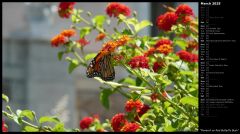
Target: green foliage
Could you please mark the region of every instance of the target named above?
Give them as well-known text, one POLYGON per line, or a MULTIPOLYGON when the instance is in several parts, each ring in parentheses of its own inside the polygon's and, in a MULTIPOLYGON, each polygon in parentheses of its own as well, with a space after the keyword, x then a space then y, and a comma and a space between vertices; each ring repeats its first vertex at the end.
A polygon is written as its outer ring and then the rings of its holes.
POLYGON ((105 108, 108 109, 109 109, 109 96, 114 92, 110 89, 103 89, 100 94, 100 101, 105 108))
POLYGON ((182 104, 186 104, 191 105, 197 108, 198 108, 198 98, 194 97, 186 96, 187 97, 183 97, 180 101, 182 104))
POLYGON ((40 118, 39 117, 39 122, 40 124, 48 122, 58 123, 61 121, 55 116, 44 116, 40 118))
POLYGON ((95 16, 92 20, 92 21, 94 25, 95 26, 102 29, 103 27, 104 22, 105 23, 107 17, 104 15, 99 15, 95 16))
POLYGON ((81 28, 79 36, 81 37, 79 38, 83 38, 87 35, 91 33, 92 29, 93 28, 87 26, 82 28, 81 28))
POLYGON ((87 61, 94 58, 97 54, 98 53, 91 53, 87 54, 84 58, 86 60, 87 61))
POLYGON ((9 98, 4 94, 2 94, 2 99, 7 102, 9 102, 9 98))

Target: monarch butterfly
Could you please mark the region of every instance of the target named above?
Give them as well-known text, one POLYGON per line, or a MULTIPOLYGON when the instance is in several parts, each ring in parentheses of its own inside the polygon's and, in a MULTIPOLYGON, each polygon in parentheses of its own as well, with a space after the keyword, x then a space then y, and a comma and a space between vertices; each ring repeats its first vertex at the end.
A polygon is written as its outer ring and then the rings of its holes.
POLYGON ((103 55, 100 53, 98 53, 96 57, 92 60, 87 68, 87 69, 86 73, 88 78, 96 77, 100 77, 105 81, 112 81, 115 77, 115 71, 113 65, 111 64, 111 60, 112 56, 111 53, 101 56, 103 55))

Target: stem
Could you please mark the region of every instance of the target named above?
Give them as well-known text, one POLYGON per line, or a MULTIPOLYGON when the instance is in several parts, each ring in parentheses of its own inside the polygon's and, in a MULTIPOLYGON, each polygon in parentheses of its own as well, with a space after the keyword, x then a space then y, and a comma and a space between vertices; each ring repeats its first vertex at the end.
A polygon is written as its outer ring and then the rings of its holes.
POLYGON ((135 33, 133 29, 132 31, 132 29, 128 23, 124 20, 123 21, 131 32, 135 37, 136 33, 136 31, 135 33))
POLYGON ((132 97, 126 93, 119 88, 115 88, 117 89, 115 90, 124 96, 129 99, 130 98, 132 97))
POLYGON ((85 60, 82 59, 76 51, 73 51, 74 56, 80 61, 83 66, 87 67, 87 64, 86 64, 85 60))

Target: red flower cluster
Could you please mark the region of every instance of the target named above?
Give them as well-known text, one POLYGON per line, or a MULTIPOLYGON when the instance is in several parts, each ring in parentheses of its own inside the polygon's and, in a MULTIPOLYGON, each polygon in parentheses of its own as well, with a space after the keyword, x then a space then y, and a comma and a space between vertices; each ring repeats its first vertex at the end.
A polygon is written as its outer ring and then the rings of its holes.
POLYGON ((189 16, 184 16, 180 17, 180 23, 185 24, 189 24, 192 20, 193 19, 189 16))
POLYGON ((144 55, 146 57, 151 55, 154 54, 155 50, 155 49, 156 48, 152 47, 148 49, 149 50, 145 52, 144 55))
POLYGON ((171 45, 165 44, 163 45, 162 45, 157 48, 156 47, 157 52, 163 53, 163 54, 167 55, 173 51, 173 47, 171 45))
POLYGON ((153 93, 153 95, 152 93, 150 97, 153 102, 156 102, 157 98, 158 100, 159 94, 157 93, 153 93))
POLYGON ((135 69, 133 68, 149 68, 148 60, 147 57, 143 56, 136 56, 132 58, 128 63, 131 67, 131 68, 135 69))
POLYGON ((176 12, 175 12, 178 16, 185 15, 194 15, 193 12, 192 8, 186 4, 182 4, 180 5, 176 8, 176 12))
POLYGON ((140 128, 140 125, 136 123, 127 123, 122 127, 121 131, 124 132, 136 132, 136 130, 140 128))
POLYGON ((155 48, 156 48, 160 46, 165 44, 172 45, 172 41, 168 39, 161 39, 155 44, 155 48))
POLYGON ((76 35, 76 31, 73 29, 65 29, 67 30, 63 30, 60 34, 69 38, 70 37, 76 35))
POLYGON ((96 38, 95 41, 100 41, 104 39, 106 35, 107 34, 101 33, 99 33, 96 38))
POLYGON ((166 55, 172 52, 173 51, 172 42, 171 40, 167 39, 162 39, 160 40, 156 43, 155 47, 157 51, 158 52, 162 53, 166 55))
POLYGON ((157 71, 165 66, 165 63, 163 62, 154 62, 153 67, 154 72, 159 72, 157 71))
POLYGON ((125 111, 128 112, 132 112, 133 110, 137 112, 140 112, 143 106, 143 103, 139 100, 135 100, 135 101, 131 99, 132 100, 128 100, 125 105, 125 111))
POLYGON ((177 23, 178 16, 173 12, 166 12, 165 14, 161 15, 157 18, 156 24, 158 28, 164 30, 164 31, 168 31, 172 29, 170 28, 177 23))
POLYGON ((61 44, 65 44, 68 40, 69 39, 64 36, 60 34, 58 35, 57 35, 51 39, 51 43, 52 47, 57 47, 61 44))
POLYGON ((81 38, 77 41, 81 46, 85 46, 89 44, 90 42, 91 41, 87 41, 85 38, 81 38))
POLYGON ((121 14, 125 16, 130 16, 131 12, 130 8, 123 4, 122 4, 115 2, 111 2, 113 3, 109 3, 106 8, 106 12, 110 17, 115 16, 113 17, 118 17, 119 14, 121 14))
POLYGON ((2 132, 8 132, 8 128, 7 128, 5 123, 3 119, 2 120, 2 132))
POLYGON ((128 123, 128 122, 125 117, 125 114, 124 113, 120 113, 115 115, 114 115, 111 120, 111 125, 114 131, 116 132, 120 132, 123 126, 128 123))
POLYGON ((189 62, 198 62, 198 55, 190 53, 184 50, 179 50, 181 51, 177 52, 177 54, 180 58, 181 59, 184 61, 189 62))
POLYGON ((147 112, 150 108, 148 105, 144 104, 143 106, 138 113, 138 114, 140 117, 147 112))
POLYGON ((73 11, 74 5, 77 3, 75 2, 60 2, 59 6, 58 7, 58 13, 61 18, 69 18, 73 11))
POLYGON ((185 4, 183 4, 179 5, 176 9, 176 11, 172 10, 172 12, 167 12, 164 14, 159 16, 156 21, 156 24, 159 29, 166 31, 170 31, 172 26, 178 23, 185 24, 183 25, 188 24, 192 21, 191 15, 192 16, 194 15, 193 12, 193 11, 191 7, 185 4))
POLYGON ((70 37, 75 35, 76 33, 74 29, 66 29, 68 30, 64 30, 59 34, 55 36, 51 39, 51 43, 52 47, 59 47, 57 46, 62 45, 68 42, 70 37))
POLYGON ((90 126, 94 121, 96 118, 98 121, 98 118, 99 120, 98 115, 94 115, 93 117, 84 117, 80 122, 80 128, 83 129, 88 129, 90 126))

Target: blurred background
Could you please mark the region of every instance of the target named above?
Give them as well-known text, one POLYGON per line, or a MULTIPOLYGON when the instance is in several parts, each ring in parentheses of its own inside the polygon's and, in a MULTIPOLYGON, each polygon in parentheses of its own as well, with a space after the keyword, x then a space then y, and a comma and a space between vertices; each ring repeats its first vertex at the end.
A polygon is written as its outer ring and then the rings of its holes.
MULTIPOLYGON (((93 79, 88 79, 85 74, 85 69, 81 67, 74 70, 72 74, 67 73, 68 63, 65 61, 58 61, 57 54, 60 48, 52 48, 50 44, 51 38, 59 33, 64 29, 70 28, 71 23, 70 19, 63 19, 58 16, 57 9, 58 3, 40 3, 36 2, 32 3, 27 2, 23 3, 2 3, 2 33, 2 92, 9 96, 10 100, 10 104, 15 112, 18 109, 29 109, 35 111, 38 117, 46 115, 57 115, 65 124, 67 128, 79 128, 79 121, 85 116, 91 116, 98 113, 100 120, 110 119, 115 114, 124 111, 124 106, 125 98, 118 94, 111 95, 110 100, 110 110, 104 109, 99 100, 99 89, 100 83, 93 79)), ((137 11, 139 20, 147 19, 155 23, 157 16, 167 11, 161 6, 164 4, 174 7, 182 3, 150 3, 136 2, 138 3, 124 2, 133 10, 137 11)), ((75 5, 75 8, 80 8, 86 11, 91 11, 94 15, 101 14, 105 14, 106 2, 92 3, 80 2, 75 5)), ((97 32, 93 33, 86 37, 91 41, 85 48, 86 53, 92 52, 96 52, 101 48, 101 44, 94 42, 97 32)), ((144 29, 141 35, 152 35, 156 36, 159 32, 155 26, 144 29)), ((20 129, 16 124, 5 119, 10 131, 19 131, 20 129)), ((120 68, 116 68, 116 79, 122 78, 127 74, 120 68)), ((198 16, 198 3, 186 3, 192 7, 196 16, 198 16)), ((107 31, 112 32, 111 28, 107 28, 107 31)), ((3 103, 2 108, 5 108, 6 103, 3 103)), ((113 19, 112 25, 116 24, 113 19)))

